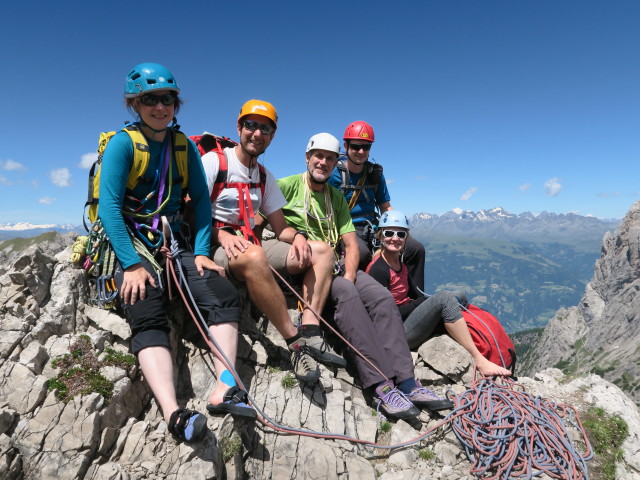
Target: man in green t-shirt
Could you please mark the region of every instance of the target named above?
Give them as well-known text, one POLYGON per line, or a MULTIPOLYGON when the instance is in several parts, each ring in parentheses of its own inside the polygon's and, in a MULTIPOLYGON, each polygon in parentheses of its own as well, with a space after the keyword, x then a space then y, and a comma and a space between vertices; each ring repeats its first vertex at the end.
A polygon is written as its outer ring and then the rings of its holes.
POLYGON ((334 321, 345 338, 361 355, 355 355, 355 362, 363 386, 374 396, 378 406, 388 417, 401 418, 417 417, 420 411, 417 407, 433 410, 452 408, 451 402, 437 397, 434 393, 424 387, 415 379, 413 361, 406 340, 402 320, 394 300, 389 291, 364 272, 358 270, 359 254, 357 238, 348 206, 342 193, 327 183, 338 159, 340 142, 327 132, 312 136, 306 150, 307 172, 277 180, 287 203, 282 209, 288 225, 307 234, 309 239, 327 242, 337 253, 340 241, 344 247, 344 259, 336 253, 337 274, 333 280, 328 305, 335 309, 334 321))

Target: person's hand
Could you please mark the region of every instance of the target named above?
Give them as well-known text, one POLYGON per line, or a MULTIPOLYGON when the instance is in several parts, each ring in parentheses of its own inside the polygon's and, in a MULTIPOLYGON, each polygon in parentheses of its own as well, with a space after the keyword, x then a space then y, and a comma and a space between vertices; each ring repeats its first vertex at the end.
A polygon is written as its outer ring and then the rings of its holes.
POLYGON ((356 274, 349 272, 345 272, 344 276, 342 277, 348 280, 352 283, 355 284, 356 276, 356 274))
POLYGON ((232 257, 237 258, 239 254, 247 250, 249 246, 249 242, 242 237, 225 231, 221 229, 218 233, 218 241, 226 253, 228 258, 231 259, 232 257))
POLYGON ((308 266, 310 263, 312 252, 311 248, 309 244, 304 236, 300 234, 295 234, 290 251, 290 259, 298 261, 298 267, 302 269, 308 266))
POLYGON ((141 264, 137 264, 127 268, 124 272, 123 282, 120 289, 120 295, 124 303, 125 304, 134 305, 137 300, 144 300, 146 296, 146 284, 147 282, 156 288, 155 280, 141 264))
POLYGON ((204 270, 211 270, 217 272, 220 276, 225 277, 225 272, 224 268, 218 265, 212 260, 208 257, 203 255, 196 255, 194 262, 200 276, 204 276, 204 270))

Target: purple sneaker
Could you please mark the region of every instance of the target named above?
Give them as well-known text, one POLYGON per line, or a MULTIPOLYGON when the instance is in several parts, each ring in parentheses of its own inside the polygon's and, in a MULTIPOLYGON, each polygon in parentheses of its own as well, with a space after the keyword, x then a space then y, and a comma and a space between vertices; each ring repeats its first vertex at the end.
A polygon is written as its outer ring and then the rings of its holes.
POLYGON ((378 403, 377 410, 378 414, 382 409, 382 413, 387 417, 398 419, 403 419, 407 418, 418 417, 420 413, 419 409, 410 402, 405 395, 396 388, 391 381, 386 381, 381 384, 375 389, 378 403))
POLYGON ((406 396, 415 406, 433 411, 445 410, 454 408, 453 402, 445 398, 440 398, 431 390, 423 386, 416 380, 416 387, 412 389, 410 393, 406 394, 406 396))

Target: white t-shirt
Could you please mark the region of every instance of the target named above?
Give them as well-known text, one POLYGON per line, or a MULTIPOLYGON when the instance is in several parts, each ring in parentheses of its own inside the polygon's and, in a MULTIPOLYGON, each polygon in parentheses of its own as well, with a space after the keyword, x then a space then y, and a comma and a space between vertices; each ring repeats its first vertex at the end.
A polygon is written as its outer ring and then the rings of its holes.
MULTIPOLYGON (((267 216, 281 208, 287 203, 273 175, 266 168, 266 182, 263 196, 260 187, 250 188, 249 192, 254 213, 256 216, 259 211, 267 216)), ((212 204, 212 217, 218 221, 235 225, 240 224, 239 215, 239 201, 237 188, 225 188, 212 204)), ((249 169, 238 160, 234 147, 223 149, 228 165, 227 183, 260 183, 260 169, 256 166, 249 169)), ((217 153, 210 152, 202 156, 202 160, 208 187, 209 195, 211 195, 215 181, 219 171, 219 159, 217 153)), ((250 227, 254 228, 254 220, 250 216, 247 208, 247 215, 250 219, 250 227)))

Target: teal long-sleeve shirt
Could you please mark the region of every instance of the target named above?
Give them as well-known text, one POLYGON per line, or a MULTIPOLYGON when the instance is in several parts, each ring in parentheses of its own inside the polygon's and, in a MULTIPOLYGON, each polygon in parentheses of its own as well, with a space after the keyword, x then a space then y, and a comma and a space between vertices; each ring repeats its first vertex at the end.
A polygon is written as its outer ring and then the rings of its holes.
MULTIPOLYGON (((119 132, 111 138, 104 153, 102 162, 100 183, 99 216, 117 257, 124 269, 141 262, 140 258, 133 245, 126 228, 122 210, 124 204, 133 206, 133 202, 125 197, 127 179, 133 163, 134 151, 131 139, 126 132, 119 132)), ((208 194, 208 190, 199 153, 194 143, 189 139, 188 146, 188 191, 191 198, 195 217, 195 239, 194 254, 209 256, 211 233, 211 206, 208 194)), ((151 179, 160 170, 162 163, 162 142, 156 142, 147 139, 150 150, 150 158, 149 165, 144 176, 151 179)), ((161 215, 172 216, 178 213, 183 192, 180 182, 172 185, 170 199, 161 211, 161 215)), ((144 197, 151 191, 152 185, 148 183, 139 183, 132 192, 133 196, 139 199, 144 197)), ((152 213, 158 206, 158 200, 155 196, 145 206, 140 213, 152 213)), ((176 160, 172 157, 173 180, 179 176, 176 160)), ((171 224, 172 230, 179 231, 179 223, 171 224)), ((166 197, 169 188, 168 181, 163 195, 166 197)))

